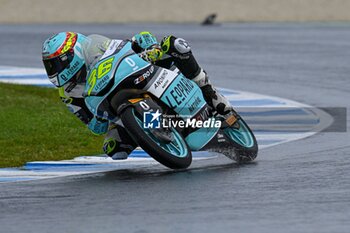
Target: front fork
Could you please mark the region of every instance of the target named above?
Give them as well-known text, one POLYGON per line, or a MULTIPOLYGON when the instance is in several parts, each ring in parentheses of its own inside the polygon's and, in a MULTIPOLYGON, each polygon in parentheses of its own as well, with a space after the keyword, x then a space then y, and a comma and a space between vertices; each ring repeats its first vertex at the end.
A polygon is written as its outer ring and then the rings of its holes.
POLYGON ((153 101, 151 97, 147 94, 143 94, 141 97, 135 98, 131 98, 126 101, 118 107, 117 112, 118 115, 120 115, 123 111, 126 108, 132 106, 140 116, 144 116, 142 115, 146 112, 156 112, 157 110, 160 112, 162 111, 161 107, 153 101))
POLYGON ((170 129, 162 127, 162 120, 161 115, 162 117, 163 112, 162 108, 147 94, 143 94, 143 96, 139 98, 128 99, 126 103, 117 110, 120 112, 127 107, 131 106, 135 109, 135 114, 138 115, 139 119, 141 118, 143 122, 144 131, 148 131, 162 143, 171 143, 174 139, 173 135, 170 129))
POLYGON ((129 106, 132 105, 136 111, 140 116, 144 116, 145 113, 153 113, 157 112, 161 114, 162 114, 162 108, 147 94, 142 94, 144 95, 140 98, 136 98, 128 99, 127 101, 129 106))

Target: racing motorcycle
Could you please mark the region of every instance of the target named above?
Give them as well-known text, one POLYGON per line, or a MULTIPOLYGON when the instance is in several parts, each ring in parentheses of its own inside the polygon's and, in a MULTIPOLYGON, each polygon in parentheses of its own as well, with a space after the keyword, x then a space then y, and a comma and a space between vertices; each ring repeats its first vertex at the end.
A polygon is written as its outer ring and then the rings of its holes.
POLYGON ((206 103, 201 90, 194 82, 188 79, 175 68, 166 69, 147 62, 132 50, 130 41, 124 40, 111 40, 102 36, 95 35, 90 37, 90 42, 84 45, 84 55, 88 70, 87 81, 84 92, 85 101, 90 111, 96 116, 113 121, 120 120, 131 137, 143 150, 160 163, 172 169, 178 169, 187 168, 192 162, 192 151, 204 150, 218 152, 238 162, 254 161, 258 152, 258 146, 254 134, 242 118, 235 112, 225 117, 215 114, 214 110, 206 103))

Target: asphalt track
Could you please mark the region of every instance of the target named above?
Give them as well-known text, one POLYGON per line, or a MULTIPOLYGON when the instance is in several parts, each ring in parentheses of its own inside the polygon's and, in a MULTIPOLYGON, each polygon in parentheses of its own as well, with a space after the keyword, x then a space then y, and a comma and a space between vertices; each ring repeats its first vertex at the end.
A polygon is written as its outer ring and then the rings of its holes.
MULTIPOLYGON (((348 132, 323 132, 306 139, 296 141, 261 150, 255 163, 239 166, 224 158, 197 162, 188 170, 174 172, 157 165, 145 168, 131 169, 104 173, 0 185, 0 232, 163 232, 348 232, 350 215, 350 158, 350 136, 348 132)), ((277 96, 320 107, 349 107, 350 89, 349 74, 350 24, 231 24, 209 27, 202 27, 195 25, 90 25, 80 26, 58 25, 0 26, 0 65, 41 67, 40 52, 42 41, 54 32, 72 30, 88 33, 100 33, 113 37, 127 38, 137 31, 149 30, 160 36, 170 33, 187 39, 203 67, 208 71, 214 83, 218 86, 277 96)))

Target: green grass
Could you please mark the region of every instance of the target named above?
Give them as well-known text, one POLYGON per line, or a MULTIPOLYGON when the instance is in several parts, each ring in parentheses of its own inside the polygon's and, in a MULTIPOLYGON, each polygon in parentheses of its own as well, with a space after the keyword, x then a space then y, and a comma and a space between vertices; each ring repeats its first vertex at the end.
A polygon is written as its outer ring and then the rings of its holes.
POLYGON ((21 166, 29 161, 57 160, 70 159, 80 155, 90 155, 103 152, 101 149, 103 137, 94 136, 80 120, 72 114, 60 100, 57 90, 48 88, 7 84, 0 84, 0 167, 14 167, 21 166))

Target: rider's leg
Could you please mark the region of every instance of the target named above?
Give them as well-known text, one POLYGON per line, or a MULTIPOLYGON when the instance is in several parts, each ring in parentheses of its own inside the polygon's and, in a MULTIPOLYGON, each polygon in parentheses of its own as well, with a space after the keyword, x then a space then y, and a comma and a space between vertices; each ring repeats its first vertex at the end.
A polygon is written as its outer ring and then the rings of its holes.
POLYGON ((208 76, 205 72, 198 64, 192 53, 191 48, 185 40, 181 38, 177 38, 173 36, 168 36, 163 39, 161 43, 162 49, 165 53, 173 57, 176 67, 188 78, 194 81, 201 89, 203 93, 204 97, 208 104, 216 110, 219 114, 224 115, 228 113, 232 110, 232 106, 225 97, 221 95, 211 83, 208 76))
POLYGON ((137 145, 131 138, 125 129, 122 125, 122 124, 117 123, 119 124, 111 124, 108 132, 105 138, 103 145, 103 149, 104 153, 111 157, 111 158, 115 160, 119 160, 126 159, 131 152, 137 147, 137 145))
POLYGON ((230 113, 233 109, 231 105, 227 99, 221 94, 216 90, 216 89, 211 83, 206 72, 202 69, 201 69, 199 74, 192 79, 201 89, 203 93, 203 95, 208 104, 216 110, 219 114, 224 115, 230 113))

